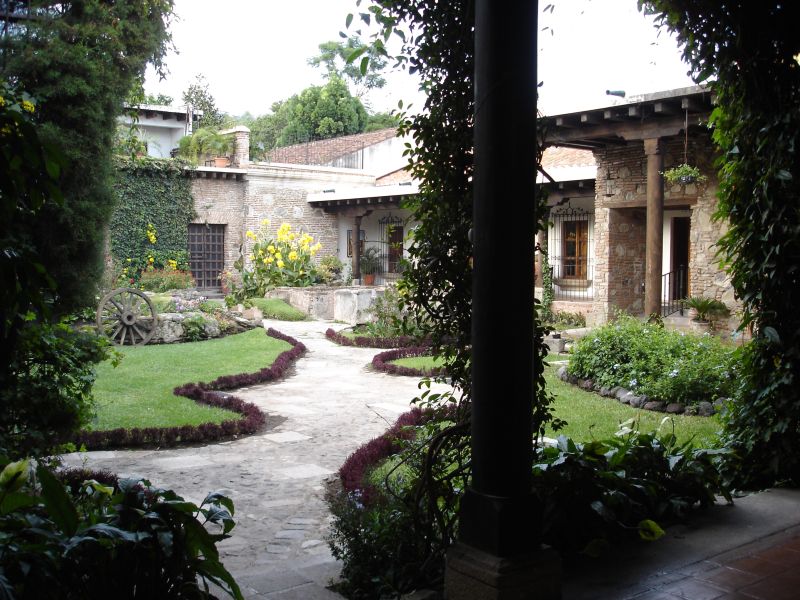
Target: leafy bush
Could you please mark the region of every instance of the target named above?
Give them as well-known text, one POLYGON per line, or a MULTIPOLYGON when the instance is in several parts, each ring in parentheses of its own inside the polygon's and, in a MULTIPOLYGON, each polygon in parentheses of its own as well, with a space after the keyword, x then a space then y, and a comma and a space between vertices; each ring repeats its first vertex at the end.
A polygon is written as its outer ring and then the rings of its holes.
POLYGON ((194 286, 194 281, 190 272, 177 270, 169 268, 161 268, 163 269, 144 270, 140 275, 138 283, 138 287, 143 290, 157 292, 166 292, 172 290, 189 288, 194 286))
POLYGON ((574 328, 586 326, 586 317, 581 313, 574 313, 566 311, 556 311, 549 314, 548 326, 554 329, 563 329, 572 327, 574 328))
POLYGON ((200 315, 185 318, 182 322, 185 341, 198 341, 206 337, 205 328, 206 320, 200 315))
POLYGON ((666 330, 628 316, 620 316, 617 320, 593 331, 577 343, 569 361, 568 372, 576 377, 592 379, 596 384, 611 388, 618 386, 663 402, 678 402, 689 405, 731 396, 739 365, 738 352, 718 339, 707 335, 701 336, 666 330))
POLYGON ((312 236, 306 233, 301 235, 291 231, 291 226, 284 222, 277 230, 276 238, 270 237, 267 230, 270 221, 265 218, 257 232, 247 231, 246 236, 252 243, 249 257, 252 264, 250 269, 245 269, 241 260, 236 265, 242 276, 242 287, 249 297, 255 296, 262 297, 266 291, 277 286, 304 287, 313 284, 316 279, 316 269, 312 260, 321 247, 320 243, 314 244, 312 236))
POLYGON ((36 600, 87 600, 107 598, 111 592, 121 597, 192 599, 215 597, 209 592, 209 583, 213 583, 238 600, 243 597, 233 578, 220 561, 216 544, 229 537, 234 525, 232 500, 218 493, 208 494, 199 507, 171 491, 154 487, 146 480, 124 479, 111 486, 92 480, 83 482, 73 492, 45 467, 30 468, 27 460, 14 463, 2 459, 0 482, 0 581, 5 597, 36 600))
POLYGON ((7 367, 10 375, 3 383, 3 408, 0 412, 0 446, 14 458, 33 454, 46 455, 56 450, 59 445, 69 440, 73 433, 91 418, 93 407, 92 389, 95 378, 94 365, 108 357, 108 340, 96 335, 94 329, 76 330, 65 324, 31 323, 21 331, 17 349, 7 367))
POLYGON ((730 311, 724 303, 714 298, 696 297, 690 297, 683 301, 684 306, 694 310, 696 314, 695 320, 703 322, 708 321, 716 317, 725 317, 729 315, 730 311))
POLYGON ((372 319, 363 325, 363 330, 370 336, 380 338, 388 338, 404 336, 419 338, 424 337, 424 332, 417 322, 411 318, 405 306, 405 302, 395 286, 387 286, 383 294, 377 297, 368 311, 372 319))
MULTIPOLYGON (((340 468, 338 485, 330 489, 326 497, 334 517, 330 542, 333 554, 344 562, 342 591, 352 598, 394 597, 420 586, 441 586, 445 551, 454 539, 455 529, 441 524, 455 523, 461 496, 468 483, 469 452, 430 472, 434 493, 442 494, 433 513, 418 508, 426 501, 419 495, 421 478, 426 476, 426 453, 421 450, 425 440, 434 440, 448 421, 427 412, 406 413, 388 432, 357 449, 340 468), (457 485, 448 491, 442 487, 447 480, 457 485), (443 472, 456 473, 455 479, 441 477, 443 472)), ((584 552, 595 556, 623 537, 637 536, 648 542, 664 534, 661 525, 686 516, 691 510, 713 504, 718 493, 730 500, 729 492, 721 482, 717 464, 725 451, 694 449, 689 443, 678 444, 673 433, 640 433, 628 422, 615 438, 581 444, 561 435, 556 447, 537 448, 533 463, 533 510, 542 514, 541 539, 564 553, 584 552)))
POLYGON ((329 285, 342 282, 342 275, 344 267, 344 263, 335 256, 331 255, 322 258, 317 267, 317 275, 320 282, 324 284, 329 285))

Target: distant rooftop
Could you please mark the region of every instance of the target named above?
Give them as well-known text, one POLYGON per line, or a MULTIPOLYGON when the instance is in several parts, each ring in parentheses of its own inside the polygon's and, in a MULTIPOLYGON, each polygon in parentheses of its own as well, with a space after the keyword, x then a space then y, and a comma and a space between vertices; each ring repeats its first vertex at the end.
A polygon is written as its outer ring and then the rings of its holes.
POLYGON ((365 148, 379 143, 396 136, 396 128, 388 128, 372 132, 312 141, 274 149, 267 154, 266 160, 270 162, 290 164, 325 165, 330 163, 343 156, 360 151, 365 148))

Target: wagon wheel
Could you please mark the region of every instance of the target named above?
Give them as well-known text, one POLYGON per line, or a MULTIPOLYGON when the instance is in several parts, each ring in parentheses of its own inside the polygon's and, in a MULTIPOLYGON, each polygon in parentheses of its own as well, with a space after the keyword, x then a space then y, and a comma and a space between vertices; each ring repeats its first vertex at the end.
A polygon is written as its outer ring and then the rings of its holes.
POLYGON ((144 345, 154 336, 158 320, 157 314, 150 299, 141 291, 131 288, 118 288, 105 295, 100 302, 96 314, 96 322, 99 332, 107 337, 117 345, 144 345))

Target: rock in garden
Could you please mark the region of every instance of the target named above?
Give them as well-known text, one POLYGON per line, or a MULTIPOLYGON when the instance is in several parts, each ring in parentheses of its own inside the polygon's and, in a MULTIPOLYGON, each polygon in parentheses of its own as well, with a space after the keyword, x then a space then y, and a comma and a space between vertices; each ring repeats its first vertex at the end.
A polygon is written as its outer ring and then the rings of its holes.
POLYGON ((609 388, 604 386, 600 388, 599 392, 601 396, 608 397, 614 397, 614 393, 612 388, 609 388))
POLYGON ((561 365, 556 372, 558 378, 562 380, 562 381, 566 381, 568 377, 567 369, 567 365, 561 365))
POLYGON ((679 403, 668 403, 664 411, 671 414, 680 414, 684 413, 685 408, 683 404, 679 403))
POLYGON ((626 395, 630 393, 627 389, 620 387, 616 388, 616 390, 617 390, 614 395, 618 400, 622 401, 622 400, 626 395))
POLYGON ((665 406, 664 402, 658 401, 647 401, 642 406, 645 410, 654 411, 658 411, 660 412, 664 410, 665 406))
POLYGON ((698 414, 701 416, 712 416, 715 412, 714 407, 711 403, 706 401, 703 401, 698 404, 698 414))
POLYGON ((696 406, 687 406, 685 409, 684 414, 687 416, 696 416, 698 412, 696 406))
POLYGON ((585 389, 583 390, 591 391, 593 388, 593 383, 591 379, 586 379, 582 380, 579 380, 578 384, 580 388, 585 389))
POLYGON ((639 408, 643 406, 645 402, 645 398, 643 396, 639 396, 629 392, 629 395, 627 396, 629 405, 634 408, 639 408))

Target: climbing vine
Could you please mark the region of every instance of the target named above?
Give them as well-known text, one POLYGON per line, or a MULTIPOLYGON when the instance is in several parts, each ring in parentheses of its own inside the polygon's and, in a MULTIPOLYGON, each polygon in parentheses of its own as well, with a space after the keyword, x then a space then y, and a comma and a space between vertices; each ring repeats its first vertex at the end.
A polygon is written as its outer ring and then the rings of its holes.
POLYGON ((140 273, 147 268, 188 268, 188 225, 195 216, 190 180, 185 170, 185 163, 171 159, 134 159, 118 157, 116 161, 116 174, 114 190, 118 203, 110 221, 110 234, 111 250, 114 260, 130 279, 137 280, 140 273))
POLYGON ((743 307, 742 328, 751 327, 755 333, 755 340, 745 351, 745 374, 725 427, 725 440, 739 459, 729 465, 728 475, 740 487, 763 487, 786 479, 800 484, 800 402, 795 391, 800 380, 800 287, 800 203, 800 41, 793 25, 794 5, 780 1, 721 3, 711 0, 639 0, 640 9, 656 16, 657 22, 676 33, 696 82, 709 82, 718 99, 712 115, 713 137, 721 152, 716 164, 720 183, 717 217, 730 225, 718 244, 719 254, 743 307))

